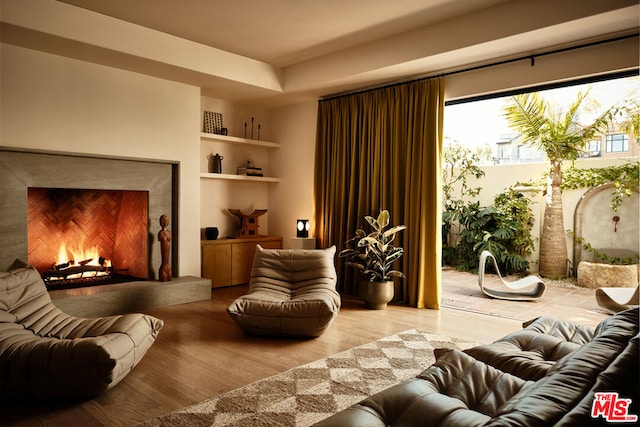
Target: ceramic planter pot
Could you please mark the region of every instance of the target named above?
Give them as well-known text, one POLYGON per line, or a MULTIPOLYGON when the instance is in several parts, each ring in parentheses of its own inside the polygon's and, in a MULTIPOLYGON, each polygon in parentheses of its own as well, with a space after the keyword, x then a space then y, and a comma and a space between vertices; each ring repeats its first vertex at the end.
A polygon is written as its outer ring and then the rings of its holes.
POLYGON ((380 282, 373 282, 366 280, 360 280, 359 285, 359 296, 365 303, 365 307, 369 309, 383 310, 386 309, 387 303, 393 299, 394 293, 394 281, 380 282))

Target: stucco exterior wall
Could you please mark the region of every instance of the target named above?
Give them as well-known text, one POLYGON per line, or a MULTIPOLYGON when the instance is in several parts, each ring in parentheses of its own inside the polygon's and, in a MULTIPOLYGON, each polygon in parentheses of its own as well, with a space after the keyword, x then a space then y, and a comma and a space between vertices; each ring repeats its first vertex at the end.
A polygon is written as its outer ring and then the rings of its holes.
MULTIPOLYGON (((598 197, 584 214, 584 220, 589 224, 586 239, 596 247, 607 247, 612 246, 638 250, 638 225, 640 221, 638 213, 638 198, 637 193, 631 198, 625 201, 618 212, 614 212, 610 207, 610 192, 605 191, 598 197), (614 232, 614 225, 612 218, 617 215, 625 220, 619 222, 620 234, 614 232)), ((482 190, 478 198, 482 206, 487 206, 493 203, 493 198, 517 182, 526 182, 532 179, 540 177, 548 167, 546 163, 527 163, 525 164, 514 164, 481 166, 486 175, 478 180, 471 180, 469 186, 481 186, 482 190)), ((532 232, 534 238, 536 242, 534 251, 530 258, 532 271, 536 272, 538 268, 537 262, 539 255, 539 241, 541 233, 545 206, 545 197, 541 191, 526 191, 522 192, 532 200, 531 207, 536 217, 532 232)), ((575 230, 574 213, 580 200, 589 189, 563 190, 563 217, 565 230, 575 230)), ((575 162, 575 168, 598 168, 620 164, 638 159, 582 159, 575 162)), ((573 260, 573 238, 567 233, 568 260, 573 260)))

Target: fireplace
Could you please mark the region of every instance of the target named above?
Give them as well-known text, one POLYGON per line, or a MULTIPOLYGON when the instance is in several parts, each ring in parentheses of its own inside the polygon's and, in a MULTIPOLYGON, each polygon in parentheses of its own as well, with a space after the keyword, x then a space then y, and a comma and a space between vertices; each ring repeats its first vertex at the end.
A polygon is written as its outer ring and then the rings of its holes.
MULTIPOLYGON (((86 237, 86 243, 91 240, 99 249, 98 259, 110 257, 113 271, 126 270, 129 274, 142 277, 146 274, 147 280, 136 280, 106 285, 77 287, 72 289, 49 289, 49 293, 55 305, 65 313, 80 317, 93 317, 135 312, 159 307, 211 299, 211 280, 191 276, 180 276, 178 259, 179 235, 178 182, 180 163, 171 161, 30 150, 0 146, 0 238, 0 271, 7 269, 17 258, 32 264, 42 263, 43 268, 51 267, 50 255, 44 255, 41 262, 31 250, 30 237, 34 238, 38 227, 50 237, 51 231, 64 223, 59 217, 66 218, 67 213, 58 213, 58 219, 45 219, 46 227, 29 223, 30 210, 38 208, 30 206, 29 193, 40 191, 57 193, 53 200, 42 202, 54 209, 59 201, 74 193, 80 202, 69 204, 80 212, 91 198, 119 199, 119 215, 108 215, 94 222, 94 228, 105 230, 105 222, 115 223, 115 237, 105 237, 106 241, 113 239, 113 252, 107 242, 86 237), (158 282, 158 273, 162 259, 157 237, 160 227, 159 219, 163 214, 170 217, 172 281, 158 282), (141 238, 131 239, 119 235, 124 229, 141 238), (121 251, 120 246, 138 247, 133 254, 121 251), (132 232, 124 218, 142 227, 132 232), (133 205, 147 205, 146 216, 139 207, 133 205)), ((80 270, 96 270, 100 267, 87 267, 84 261, 95 256, 76 256, 72 258, 84 258, 80 270)), ((77 218, 70 221, 83 223, 77 218)))
POLYGON ((168 215, 171 222, 168 228, 172 231, 171 250, 171 261, 174 277, 178 276, 178 246, 179 242, 177 185, 180 165, 176 162, 16 149, 0 147, 0 235, 4 239, 0 249, 0 269, 6 269, 17 258, 29 262, 43 274, 53 266, 55 274, 64 278, 66 272, 59 271, 70 259, 58 260, 58 252, 65 252, 67 257, 82 263, 69 272, 86 270, 87 274, 102 267, 123 276, 153 281, 158 278, 161 256, 157 240, 160 216, 168 215), (97 255, 72 254, 71 249, 90 249, 99 248, 97 255), (97 258, 97 267, 84 262, 91 258, 97 258), (71 240, 60 237, 67 231, 73 235, 71 240), (59 249, 62 243, 66 244, 64 250, 59 249))
POLYGON ((115 283, 134 280, 145 280, 149 278, 148 247, 149 234, 148 225, 148 191, 29 187, 27 191, 28 205, 27 223, 29 263, 38 269, 49 289, 63 289, 115 283))

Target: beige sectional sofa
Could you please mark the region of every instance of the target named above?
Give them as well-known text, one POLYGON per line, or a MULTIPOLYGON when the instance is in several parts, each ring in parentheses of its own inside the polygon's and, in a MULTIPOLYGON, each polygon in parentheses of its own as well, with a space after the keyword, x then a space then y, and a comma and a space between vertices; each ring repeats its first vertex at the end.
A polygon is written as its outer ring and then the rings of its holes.
POLYGON ((143 314, 129 314, 91 319, 78 318, 65 314, 53 304, 39 273, 33 268, 17 261, 7 272, 0 272, 0 399, 37 398, 85 398, 97 395, 115 386, 134 368, 154 342, 163 324, 162 320, 143 314))

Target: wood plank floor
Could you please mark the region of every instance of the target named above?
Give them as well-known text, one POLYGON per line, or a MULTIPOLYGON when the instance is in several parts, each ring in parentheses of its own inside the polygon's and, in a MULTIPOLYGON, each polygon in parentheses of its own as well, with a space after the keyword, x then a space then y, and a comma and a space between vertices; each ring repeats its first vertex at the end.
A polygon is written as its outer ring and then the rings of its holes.
POLYGON ((212 300, 155 309, 146 312, 166 321, 157 340, 136 368, 119 384, 111 390, 92 400, 79 402, 34 402, 16 403, 0 402, 0 426, 128 426, 198 402, 292 368, 383 337, 414 328, 479 342, 490 342, 521 327, 519 321, 495 317, 453 309, 421 310, 390 305, 386 311, 365 310, 359 301, 346 299, 337 319, 321 337, 307 340, 287 339, 269 339, 245 336, 226 313, 226 307, 238 296, 246 292, 246 286, 213 289, 212 300))

